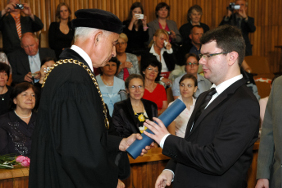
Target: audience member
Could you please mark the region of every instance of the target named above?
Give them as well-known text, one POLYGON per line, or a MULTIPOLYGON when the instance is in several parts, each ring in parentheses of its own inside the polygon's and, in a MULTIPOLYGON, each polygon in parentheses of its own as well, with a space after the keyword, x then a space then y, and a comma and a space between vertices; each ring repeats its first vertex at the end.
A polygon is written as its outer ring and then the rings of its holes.
POLYGON ((138 74, 140 73, 139 68, 138 60, 136 55, 130 53, 126 53, 128 38, 125 33, 120 33, 118 41, 116 45, 117 58, 121 63, 118 69, 117 73, 117 77, 124 80, 131 74, 138 74))
MULTIPOLYGON (((170 134, 160 119, 154 118, 158 125, 152 121, 148 120, 143 124, 154 133, 152 135, 144 130, 144 134, 155 140, 163 148, 162 153, 171 158, 166 167, 167 170, 162 171, 156 182, 156 187, 165 187, 170 184, 173 179, 173 188, 194 187, 226 187, 230 188, 247 187, 247 178, 248 170, 252 161, 253 147, 258 135, 259 119, 259 105, 257 100, 250 90, 246 87, 244 78, 240 73, 240 67, 244 59, 245 47, 245 43, 240 30, 232 26, 221 26, 204 34, 201 40, 202 45, 200 62, 203 66, 205 78, 209 79, 213 84, 212 89, 201 94, 196 101, 195 108, 188 122, 184 139, 170 134)), ((269 164, 265 169, 269 168, 269 164)))
MULTIPOLYGON (((196 100, 194 97, 194 95, 197 90, 197 78, 191 74, 185 74, 180 80, 179 82, 180 92, 181 95, 178 97, 186 106, 185 110, 168 126, 168 130, 171 134, 184 138, 186 130, 187 125, 192 113, 193 112, 196 100)), ((170 106, 173 102, 172 102, 168 105, 170 106)))
POLYGON ((13 102, 12 107, 13 111, 11 111, 1 116, 0 117, 0 154, 11 154, 29 156, 31 152, 32 133, 35 127, 36 113, 32 112, 35 106, 37 100, 37 96, 36 89, 32 84, 25 82, 16 85, 13 89, 11 94, 11 98, 13 102))
POLYGON ((185 55, 188 53, 193 53, 197 55, 200 54, 201 44, 200 39, 202 36, 204 32, 204 28, 198 25, 194 25, 196 26, 192 26, 192 28, 190 31, 190 33, 189 38, 191 39, 190 42, 183 44, 178 51, 176 56, 179 64, 182 65, 186 63, 185 60, 185 55))
POLYGON ((40 72, 41 62, 44 58, 48 57, 52 57, 54 58, 56 57, 54 51, 50 49, 46 48, 39 48, 39 41, 37 37, 32 33, 25 33, 22 37, 21 43, 22 47, 22 49, 16 50, 16 51, 9 54, 8 53, 8 58, 12 66, 13 70, 13 83, 17 83, 24 82, 24 81, 32 83, 36 83, 39 81, 40 77, 40 72))
POLYGON ((158 115, 165 111, 168 105, 167 100, 166 92, 164 86, 155 82, 160 76, 161 64, 153 57, 147 57, 141 59, 141 66, 142 74, 144 78, 145 88, 143 99, 146 99, 151 101, 157 104, 158 110, 158 115))
POLYGON ((142 76, 136 74, 132 74, 126 79, 125 84, 126 90, 128 94, 128 99, 119 102, 114 105, 114 110, 112 118, 113 124, 120 136, 127 137, 133 133, 142 133, 145 129, 143 124, 146 119, 152 119, 153 117, 157 117, 158 114, 157 109, 157 105, 153 102, 142 98, 144 94, 144 80, 142 76))
POLYGON ((9 110, 9 106, 11 90, 11 86, 10 88, 7 84, 10 76, 10 68, 7 64, 0 62, 0 117, 3 114, 7 113, 9 110))
POLYGON ((185 70, 186 72, 181 75, 174 80, 174 82, 172 86, 172 90, 174 98, 175 99, 177 99, 180 95, 179 82, 185 74, 191 74, 195 77, 197 78, 197 89, 194 96, 196 98, 202 93, 210 89, 211 85, 211 82, 198 73, 199 63, 199 57, 196 55, 192 53, 189 53, 185 55, 185 59, 186 61, 185 70))
POLYGON ((44 58, 41 62, 42 65, 40 69, 40 77, 41 75, 39 82, 41 84, 43 84, 45 76, 46 76, 46 74, 55 63, 56 59, 55 61, 55 58, 49 57, 45 57, 47 58, 44 58))
POLYGON ((246 50, 245 53, 246 56, 251 56, 252 54, 252 46, 249 39, 249 33, 252 33, 256 31, 256 28, 254 24, 254 18, 247 15, 248 2, 245 0, 236 0, 235 3, 235 4, 240 6, 240 9, 236 10, 233 10, 229 8, 227 8, 227 14, 223 19, 220 24, 221 25, 227 24, 232 25, 237 27, 241 30, 243 37, 245 41, 246 48, 244 49, 246 50))
POLYGON ((43 24, 39 18, 33 14, 31 9, 29 5, 25 3, 20 4, 20 0, 7 0, 7 5, 0 13, 1 18, 0 19, 0 31, 2 32, 3 42, 3 47, 4 51, 7 55, 12 52, 16 50, 21 48, 21 39, 23 34, 27 32, 36 32, 42 29, 43 28, 43 24), (23 8, 16 7, 17 5, 18 3, 23 8))
POLYGON ((179 31, 182 37, 182 44, 187 44, 191 43, 190 32, 191 34, 191 29, 196 25, 200 26, 203 28, 204 32, 207 32, 209 30, 209 26, 205 24, 200 22, 203 13, 202 12, 202 8, 198 5, 194 5, 190 7, 187 13, 187 19, 188 23, 185 24, 180 27, 179 31))
POLYGON ((124 26, 123 33, 127 34, 128 40, 126 52, 132 53, 138 56, 139 56, 143 53, 146 48, 145 46, 145 42, 148 41, 149 37, 147 22, 147 18, 144 14, 143 7, 141 3, 140 2, 136 2, 131 5, 129 13, 127 18, 123 23, 124 26))
POLYGON ((170 6, 168 5, 164 2, 159 2, 161 3, 158 3, 155 9, 155 13, 156 19, 148 23, 149 29, 149 39, 147 43, 149 44, 153 39, 153 37, 157 30, 162 29, 163 29, 169 33, 168 43, 169 41, 173 46, 177 48, 177 47, 182 41, 182 39, 177 26, 176 22, 172 20, 167 20, 170 14, 170 6))
POLYGON ((9 79, 7 83, 7 85, 11 85, 12 81, 12 68, 5 53, 4 52, 0 52, 0 62, 7 64, 10 68, 9 79))
POLYGON ((168 34, 165 30, 161 29, 158 29, 155 33, 153 39, 150 44, 149 46, 150 48, 149 53, 153 54, 160 63, 161 61, 161 68, 159 71, 161 72, 161 76, 160 80, 166 85, 168 86, 172 83, 171 80, 168 79, 170 72, 170 71, 174 70, 176 62, 175 56, 174 56, 172 47, 170 42, 168 42, 168 34))
POLYGON ((114 104, 117 102, 121 101, 121 96, 120 92, 121 90, 125 90, 125 85, 123 80, 115 76, 119 67, 120 63, 117 59, 116 57, 112 57, 109 61, 105 66, 100 68, 101 72, 100 75, 96 76, 97 81, 99 85, 100 91, 101 91, 104 102, 107 104, 110 116, 112 116, 112 115, 114 108, 114 104))
POLYGON ((281 134, 282 118, 281 114, 282 98, 281 99, 282 91, 282 76, 276 78, 273 83, 271 91, 265 112, 264 120, 262 125, 262 129, 260 141, 260 145, 258 153, 257 170, 257 178, 258 180, 255 188, 276 188, 281 186, 281 162, 282 164, 281 157, 281 134))
POLYGON ((74 30, 71 25, 71 11, 69 7, 66 3, 63 2, 57 5, 56 16, 57 22, 53 22, 50 24, 48 37, 49 41, 49 47, 54 50, 56 54, 56 58, 59 59, 59 56, 64 49, 70 47, 73 39, 74 34, 74 30))

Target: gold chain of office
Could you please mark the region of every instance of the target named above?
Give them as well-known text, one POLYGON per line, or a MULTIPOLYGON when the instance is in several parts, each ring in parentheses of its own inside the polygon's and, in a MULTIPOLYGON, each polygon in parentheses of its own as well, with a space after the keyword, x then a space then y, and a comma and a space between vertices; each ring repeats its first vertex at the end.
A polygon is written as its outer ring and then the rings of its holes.
POLYGON ((98 83, 95 77, 92 73, 92 71, 87 67, 89 66, 83 65, 85 64, 76 60, 70 59, 63 59, 65 60, 60 60, 58 61, 51 67, 50 68, 46 74, 45 77, 43 81, 42 88, 43 88, 47 79, 47 78, 52 70, 59 65, 61 65, 67 63, 72 63, 80 66, 84 68, 87 72, 91 78, 95 86, 98 91, 99 95, 103 105, 103 110, 105 126, 108 130, 109 128, 109 122, 107 116, 107 109, 102 96, 98 83))

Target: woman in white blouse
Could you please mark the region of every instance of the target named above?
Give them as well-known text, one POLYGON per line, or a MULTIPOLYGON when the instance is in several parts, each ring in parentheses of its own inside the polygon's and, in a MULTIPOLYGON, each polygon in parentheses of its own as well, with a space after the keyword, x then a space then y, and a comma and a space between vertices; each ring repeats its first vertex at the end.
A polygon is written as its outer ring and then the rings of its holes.
MULTIPOLYGON (((181 97, 180 95, 178 99, 182 100, 186 106, 186 109, 171 123, 168 127, 169 132, 177 136, 182 137, 184 138, 187 125, 187 124, 194 109, 195 104, 196 100, 193 95, 197 90, 197 78, 190 74, 186 74, 181 78, 179 82, 180 91, 181 97)), ((170 105, 174 102, 172 102, 168 105, 170 105)))

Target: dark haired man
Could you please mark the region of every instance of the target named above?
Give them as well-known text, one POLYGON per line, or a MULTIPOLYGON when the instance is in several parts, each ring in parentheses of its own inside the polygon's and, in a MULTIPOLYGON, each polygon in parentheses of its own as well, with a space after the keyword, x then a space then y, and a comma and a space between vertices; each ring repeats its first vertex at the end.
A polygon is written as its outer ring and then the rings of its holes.
POLYGON ((253 144, 257 139, 259 123, 259 105, 257 100, 253 94, 246 86, 245 81, 240 72, 240 66, 244 58, 245 47, 244 40, 240 31, 236 27, 225 25, 209 31, 202 36, 201 41, 202 45, 200 57, 200 62, 203 66, 204 74, 205 78, 209 79, 213 84, 210 90, 201 94, 196 101, 195 108, 188 123, 186 131, 185 138, 180 138, 169 134, 162 122, 158 118, 153 119, 158 123, 158 125, 151 121, 146 121, 146 125, 155 135, 145 132, 145 134, 155 140, 163 149, 163 153, 171 158, 165 169, 158 178, 156 182, 156 187, 164 187, 170 184, 174 177, 173 188, 192 187, 226 187, 230 188, 247 187, 246 177, 248 169, 252 161, 252 156, 253 144))

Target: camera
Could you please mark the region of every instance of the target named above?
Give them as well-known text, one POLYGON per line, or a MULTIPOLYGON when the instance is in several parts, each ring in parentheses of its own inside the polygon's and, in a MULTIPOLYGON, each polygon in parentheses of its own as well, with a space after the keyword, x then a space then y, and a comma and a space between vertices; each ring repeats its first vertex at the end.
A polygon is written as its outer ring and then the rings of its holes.
POLYGON ((228 7, 226 8, 231 11, 235 10, 239 10, 240 9, 240 5, 236 5, 234 2, 230 3, 228 7))
POLYGON ((15 9, 24 9, 24 5, 22 4, 16 4, 15 9))

